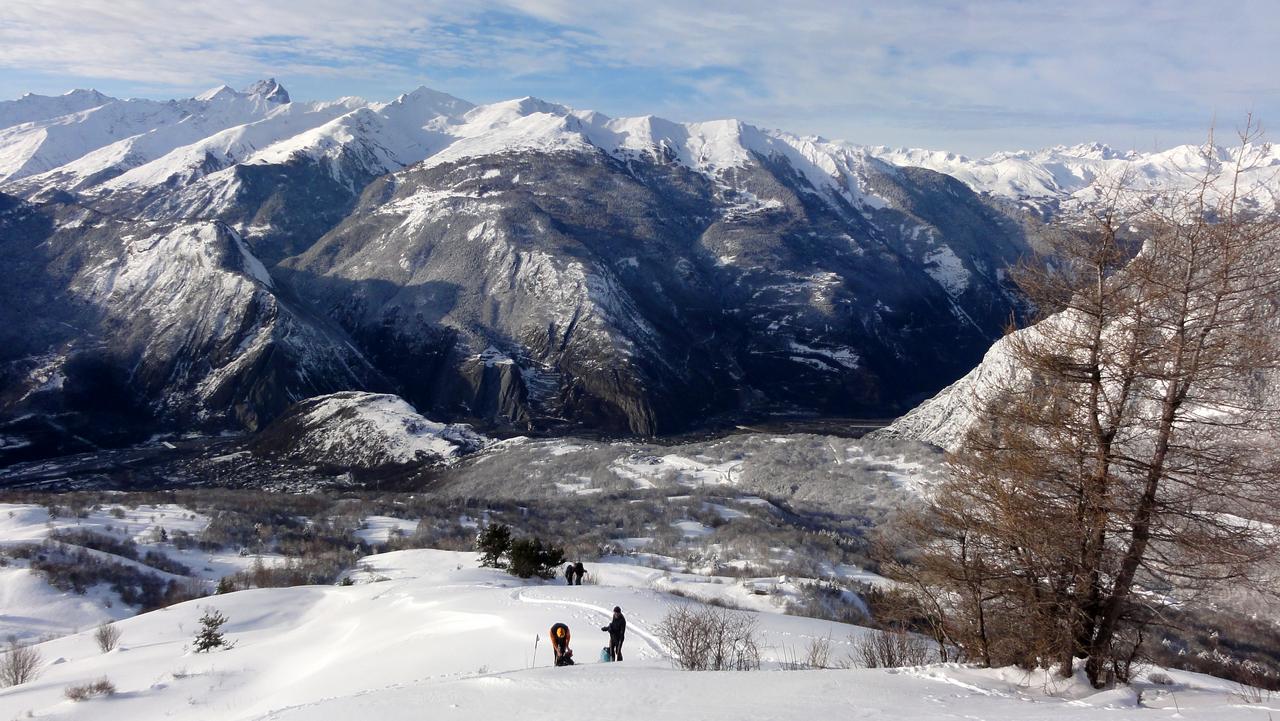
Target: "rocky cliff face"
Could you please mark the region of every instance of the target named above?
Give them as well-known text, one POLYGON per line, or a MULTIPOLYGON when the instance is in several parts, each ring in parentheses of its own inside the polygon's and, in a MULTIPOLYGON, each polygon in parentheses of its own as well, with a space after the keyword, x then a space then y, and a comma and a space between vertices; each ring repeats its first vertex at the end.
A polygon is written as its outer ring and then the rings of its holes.
POLYGON ((63 197, 34 204, 3 196, 0 214, 0 285, 4 286, 0 359, 4 364, 3 405, 11 410, 10 424, 38 424, 34 435, 62 450, 90 448, 160 430, 238 427, 255 429, 300 398, 353 386, 384 387, 387 382, 347 343, 340 330, 287 300, 236 231, 217 221, 155 222, 129 220, 102 214, 63 197))
POLYGON ((278 274, 311 307, 339 322, 407 398, 441 416, 490 418, 519 423, 562 418, 610 431, 650 434, 684 429, 715 413, 754 410, 886 415, 969 367, 1011 311, 1010 298, 1000 284, 1001 271, 1022 249, 1011 227, 958 183, 932 173, 873 167, 876 183, 902 206, 863 207, 821 195, 782 158, 761 156, 717 179, 660 158, 621 160, 598 151, 510 153, 409 168, 373 182, 351 215, 307 251, 282 263, 278 274))

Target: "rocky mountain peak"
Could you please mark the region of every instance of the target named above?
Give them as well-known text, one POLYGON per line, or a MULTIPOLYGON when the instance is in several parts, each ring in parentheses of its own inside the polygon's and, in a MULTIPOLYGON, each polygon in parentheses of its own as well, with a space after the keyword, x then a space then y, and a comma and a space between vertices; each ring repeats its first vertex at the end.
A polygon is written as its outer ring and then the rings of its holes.
POLYGON ((292 101, 286 89, 273 78, 268 78, 254 83, 245 88, 242 93, 251 97, 255 96, 268 101, 280 104, 286 104, 292 101))

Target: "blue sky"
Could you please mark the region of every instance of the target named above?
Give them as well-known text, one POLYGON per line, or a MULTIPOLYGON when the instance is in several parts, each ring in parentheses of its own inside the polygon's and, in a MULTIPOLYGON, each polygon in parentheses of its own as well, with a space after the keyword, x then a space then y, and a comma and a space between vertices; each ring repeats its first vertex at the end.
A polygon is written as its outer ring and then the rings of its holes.
POLYGON ((1240 0, 1230 3, 1128 0, 1053 2, 1034 0, 842 2, 836 0, 585 2, 562 0, 222 0, 218 2, 151 0, 4 0, 0 16, 0 99, 90 86, 113 95, 164 98, 191 95, 223 82, 237 87, 273 75, 299 100, 355 95, 384 100, 423 84, 479 103, 529 95, 611 115, 655 114, 681 121, 736 117, 756 124, 864 143, 944 149, 971 154, 1092 141, 1146 150, 1202 140, 1211 122, 1228 132, 1250 111, 1265 121, 1280 117, 1279 1, 1240 0))

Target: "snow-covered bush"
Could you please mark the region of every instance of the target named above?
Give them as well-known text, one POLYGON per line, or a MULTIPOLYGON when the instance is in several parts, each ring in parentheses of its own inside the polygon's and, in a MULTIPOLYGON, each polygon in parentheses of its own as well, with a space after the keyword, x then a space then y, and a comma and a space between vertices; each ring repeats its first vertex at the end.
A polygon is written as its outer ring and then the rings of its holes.
POLYGON ((188 576, 192 575, 192 570, 187 566, 173 559, 161 552, 149 550, 137 560, 146 565, 171 574, 183 576, 188 576))
POLYGON ((74 702, 80 702, 96 696, 109 696, 114 694, 116 689, 113 683, 105 677, 90 683, 77 686, 69 686, 64 691, 64 695, 70 700, 74 702))
POLYGON ((832 668, 832 638, 828 636, 811 638, 806 648, 805 663, 809 669, 825 669, 832 668))
POLYGON ((288 557, 284 562, 270 565, 264 564, 259 556, 250 567, 221 578, 217 587, 217 594, 253 588, 278 588, 305 585, 323 585, 335 582, 342 573, 353 566, 360 557, 359 553, 345 549, 339 549, 288 557))
POLYGON ((759 645, 755 618, 747 613, 712 606, 680 605, 672 608, 662 620, 656 630, 658 636, 673 653, 673 662, 680 668, 688 670, 755 670, 760 668, 759 645))
POLYGON ((934 656, 930 643, 923 637, 899 628, 885 630, 877 630, 852 640, 854 660, 867 668, 893 668, 925 665, 933 661, 934 656))
POLYGON ((799 599, 786 607, 786 614, 830 620, 842 623, 865 625, 872 619, 862 598, 871 587, 866 584, 847 581, 799 581, 799 599))
POLYGON ((799 654, 794 648, 787 647, 782 650, 783 658, 780 665, 785 670, 818 670, 836 668, 847 668, 849 664, 845 662, 837 662, 832 659, 832 640, 830 636, 811 638, 799 654))
POLYGON ((11 641, 7 649, 0 657, 0 687, 6 687, 18 685, 33 680, 39 674, 42 658, 39 652, 32 646, 11 641))
POLYGON ((96 628, 94 635, 94 639, 100 650, 104 653, 111 651, 117 646, 121 637, 121 630, 109 622, 104 622, 96 628))
POLYGON ((176 575, 191 575, 191 570, 187 566, 171 559, 165 554, 150 549, 141 555, 136 544, 132 539, 118 539, 111 536, 82 529, 56 530, 49 534, 48 538, 53 541, 69 545, 91 549, 133 560, 163 571, 176 575))
POLYGON ((50 540, 91 549, 135 560, 138 559, 137 546, 132 539, 119 539, 106 535, 82 529, 53 530, 48 536, 50 540))

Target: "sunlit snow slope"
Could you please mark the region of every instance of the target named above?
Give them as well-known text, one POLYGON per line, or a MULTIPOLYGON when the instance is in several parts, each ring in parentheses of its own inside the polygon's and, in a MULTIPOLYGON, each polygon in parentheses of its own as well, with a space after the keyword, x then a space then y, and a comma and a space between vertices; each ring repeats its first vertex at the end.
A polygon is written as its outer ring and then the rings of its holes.
POLYGON ((120 649, 102 655, 87 632, 37 646, 48 663, 37 680, 0 692, 0 717, 79 719, 308 719, 378 718, 387 721, 429 718, 630 719, 681 718, 717 720, 763 718, 1063 720, 1196 719, 1255 719, 1264 710, 1242 706, 1230 695, 1226 682, 1174 672, 1175 687, 1159 687, 1140 681, 1135 689, 1093 692, 1077 681, 1052 683, 1014 671, 973 669, 952 665, 894 670, 780 671, 779 664, 803 650, 812 639, 831 637, 837 659, 865 629, 764 612, 757 615, 765 663, 762 671, 693 673, 673 669, 667 650, 655 635, 655 627, 671 604, 688 602, 647 588, 659 571, 600 563, 590 567, 600 584, 579 587, 521 582, 502 572, 476 568, 474 554, 408 550, 369 558, 354 586, 254 590, 213 597, 118 622, 123 634, 120 649), (203 608, 216 608, 230 619, 224 630, 235 647, 196 655, 188 649, 203 608), (607 636, 599 631, 616 604, 629 616, 623 663, 605 664, 596 661, 607 636), (544 633, 555 621, 569 624, 578 666, 553 669, 544 633), (64 688, 105 677, 118 688, 114 696, 75 703, 64 698, 64 688))

